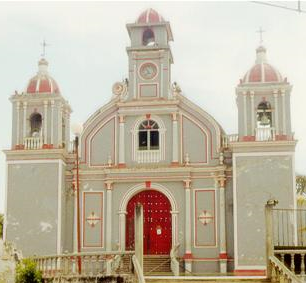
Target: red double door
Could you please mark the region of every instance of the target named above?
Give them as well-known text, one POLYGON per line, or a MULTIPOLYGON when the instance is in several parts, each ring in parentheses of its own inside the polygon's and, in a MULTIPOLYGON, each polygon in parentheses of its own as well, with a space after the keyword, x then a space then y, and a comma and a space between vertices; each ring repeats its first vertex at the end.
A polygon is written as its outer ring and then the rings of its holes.
POLYGON ((170 252, 172 240, 171 209, 170 203, 167 197, 163 194, 154 190, 145 190, 132 197, 127 206, 126 229, 126 250, 134 250, 134 213, 136 204, 140 203, 143 205, 144 221, 144 225, 143 229, 144 233, 144 254, 169 254, 170 252))

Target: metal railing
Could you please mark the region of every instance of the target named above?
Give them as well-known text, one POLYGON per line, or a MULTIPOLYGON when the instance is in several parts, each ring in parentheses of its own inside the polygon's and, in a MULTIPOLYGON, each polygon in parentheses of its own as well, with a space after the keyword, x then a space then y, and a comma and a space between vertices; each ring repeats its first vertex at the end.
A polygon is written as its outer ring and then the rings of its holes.
POLYGON ((37 265, 38 270, 42 271, 43 278, 73 277, 94 277, 114 275, 131 275, 133 272, 132 256, 134 255, 134 251, 127 251, 125 252, 109 252, 91 253, 71 254, 55 255, 36 257, 33 258, 37 265))
POLYGON ((273 241, 274 247, 306 247, 306 209, 273 209, 273 241))

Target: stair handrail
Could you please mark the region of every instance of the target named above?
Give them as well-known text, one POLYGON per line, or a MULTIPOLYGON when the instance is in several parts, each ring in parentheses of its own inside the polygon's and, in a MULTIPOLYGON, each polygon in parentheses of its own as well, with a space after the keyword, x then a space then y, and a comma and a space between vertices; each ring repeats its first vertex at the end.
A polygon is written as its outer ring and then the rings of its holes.
POLYGON ((170 264, 172 273, 173 271, 174 276, 179 276, 179 268, 180 270, 179 262, 177 258, 178 254, 178 248, 180 247, 180 243, 179 243, 173 247, 170 252, 171 263, 170 264))
POLYGON ((137 279, 138 283, 145 283, 145 281, 143 271, 140 265, 136 256, 134 255, 132 256, 132 260, 134 268, 134 269, 137 279))
POLYGON ((270 256, 269 258, 269 262, 271 270, 271 282, 285 282, 284 278, 285 280, 287 277, 287 282, 290 283, 303 283, 303 281, 287 267, 286 267, 284 263, 281 262, 278 258, 274 256, 270 256))

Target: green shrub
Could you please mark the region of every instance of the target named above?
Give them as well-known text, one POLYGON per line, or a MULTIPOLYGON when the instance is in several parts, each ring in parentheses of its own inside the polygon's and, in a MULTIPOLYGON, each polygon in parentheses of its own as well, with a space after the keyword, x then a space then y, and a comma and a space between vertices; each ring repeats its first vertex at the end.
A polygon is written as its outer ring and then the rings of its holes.
POLYGON ((42 276, 41 272, 37 270, 37 267, 35 262, 31 259, 24 259, 17 265, 16 270, 16 283, 42 283, 42 276))

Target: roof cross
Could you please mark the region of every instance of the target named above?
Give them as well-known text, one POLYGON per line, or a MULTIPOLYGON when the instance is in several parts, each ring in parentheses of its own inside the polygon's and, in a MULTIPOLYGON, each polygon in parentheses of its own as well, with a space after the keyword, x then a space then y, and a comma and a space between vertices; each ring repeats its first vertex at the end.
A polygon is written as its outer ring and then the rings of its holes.
POLYGON ((260 35, 260 45, 262 45, 263 41, 263 33, 265 32, 262 28, 261 26, 260 29, 257 31, 260 35))
POLYGON ((41 44, 43 48, 43 53, 40 55, 43 57, 45 57, 46 53, 46 47, 50 45, 51 44, 47 44, 45 40, 45 38, 41 44))

